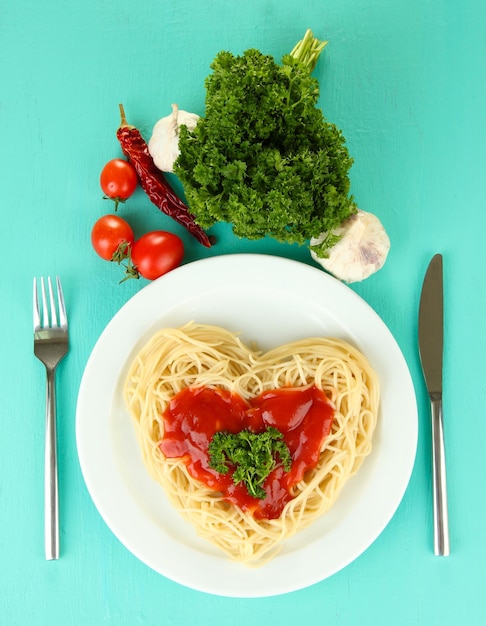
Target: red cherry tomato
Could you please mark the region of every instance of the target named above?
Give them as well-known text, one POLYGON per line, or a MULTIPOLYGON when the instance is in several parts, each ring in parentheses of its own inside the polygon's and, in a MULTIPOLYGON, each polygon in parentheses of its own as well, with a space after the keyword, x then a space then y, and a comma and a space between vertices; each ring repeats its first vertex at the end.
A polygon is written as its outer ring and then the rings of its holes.
POLYGON ((153 280, 159 277, 180 265, 184 255, 184 249, 182 240, 175 234, 165 231, 152 231, 143 235, 133 244, 131 254, 131 260, 133 265, 138 271, 140 275, 149 280, 153 280))
POLYGON ((132 246, 134 241, 134 234, 132 228, 125 220, 118 216, 110 214, 99 218, 92 228, 91 237, 92 246, 98 255, 105 260, 120 260, 116 258, 117 252, 121 252, 123 257, 123 247, 132 246))
POLYGON ((123 202, 133 194, 138 184, 138 179, 136 171, 132 164, 125 160, 121 159, 113 159, 106 164, 103 168, 100 177, 100 185, 105 195, 109 198, 114 199, 116 203, 123 202))

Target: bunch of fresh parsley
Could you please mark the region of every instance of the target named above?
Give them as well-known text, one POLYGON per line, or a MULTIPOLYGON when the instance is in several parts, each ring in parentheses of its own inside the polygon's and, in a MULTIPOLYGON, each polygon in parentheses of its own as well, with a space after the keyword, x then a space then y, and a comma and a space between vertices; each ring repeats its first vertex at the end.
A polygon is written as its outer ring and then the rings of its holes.
POLYGON ((235 484, 244 483, 249 494, 255 498, 264 499, 266 494, 263 484, 271 472, 276 468, 279 462, 287 472, 291 467, 291 455, 280 431, 273 427, 269 427, 258 434, 247 429, 235 434, 224 431, 216 432, 209 443, 209 466, 222 474, 226 474, 232 469, 232 479, 235 484))
POLYGON ((193 132, 182 126, 179 142, 180 154, 175 165, 175 172, 181 180, 190 209, 200 226, 207 228, 219 221, 230 222, 236 236, 252 239, 270 236, 282 242, 304 244, 310 239, 335 228, 357 210, 350 192, 349 170, 352 164, 341 130, 326 120, 318 107, 319 83, 310 74, 325 43, 319 42, 309 30, 300 44, 278 64, 271 57, 251 48, 238 57, 223 51, 218 54, 211 66, 213 72, 206 80, 206 109, 193 132))

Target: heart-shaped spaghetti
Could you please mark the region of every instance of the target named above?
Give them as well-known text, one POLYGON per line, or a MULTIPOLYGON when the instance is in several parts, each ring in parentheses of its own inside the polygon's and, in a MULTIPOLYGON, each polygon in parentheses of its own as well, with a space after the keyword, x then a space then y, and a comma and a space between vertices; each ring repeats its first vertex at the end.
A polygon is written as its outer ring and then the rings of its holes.
POLYGON ((364 356, 355 348, 339 338, 314 337, 289 343, 264 353, 246 346, 237 335, 223 328, 191 322, 180 328, 169 328, 158 331, 141 350, 132 363, 125 382, 125 401, 134 419, 145 465, 153 478, 163 486, 172 504, 196 529, 199 535, 217 545, 233 559, 252 565, 259 565, 276 555, 283 541, 310 524, 332 506, 347 481, 358 469, 371 450, 371 440, 377 422, 379 399, 379 388, 377 376, 364 356), (289 388, 296 389, 312 385, 325 393, 334 410, 331 430, 322 443, 317 464, 305 472, 301 480, 292 486, 292 496, 276 519, 255 519, 251 512, 229 503, 222 493, 214 490, 192 476, 185 457, 166 457, 161 450, 164 436, 164 415, 170 403, 181 391, 191 388, 205 388, 227 390, 248 401, 270 390, 289 388))

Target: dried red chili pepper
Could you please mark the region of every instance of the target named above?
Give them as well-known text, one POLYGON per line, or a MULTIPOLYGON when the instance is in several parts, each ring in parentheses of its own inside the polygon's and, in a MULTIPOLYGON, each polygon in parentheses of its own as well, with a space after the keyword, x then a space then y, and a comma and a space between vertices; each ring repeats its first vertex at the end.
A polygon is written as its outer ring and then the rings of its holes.
POLYGON ((162 171, 156 167, 149 152, 148 147, 139 130, 127 123, 123 105, 120 103, 121 124, 117 131, 117 136, 124 154, 132 164, 137 172, 142 187, 150 199, 159 209, 182 225, 202 244, 207 247, 213 245, 205 232, 195 221, 187 206, 175 193, 166 179, 162 171))

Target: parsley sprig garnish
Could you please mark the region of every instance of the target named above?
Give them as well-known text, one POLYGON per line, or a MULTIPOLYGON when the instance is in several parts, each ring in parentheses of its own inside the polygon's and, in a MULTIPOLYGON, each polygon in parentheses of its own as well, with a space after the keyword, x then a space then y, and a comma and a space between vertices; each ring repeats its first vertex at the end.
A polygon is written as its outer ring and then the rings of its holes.
POLYGON ((209 466, 221 474, 226 474, 233 468, 232 478, 235 484, 244 483, 249 494, 256 498, 263 499, 267 496, 263 485, 266 479, 280 462, 285 471, 289 471, 291 466, 291 455, 280 431, 273 427, 269 427, 264 431, 256 433, 246 429, 234 434, 223 431, 215 433, 209 445, 209 466))

